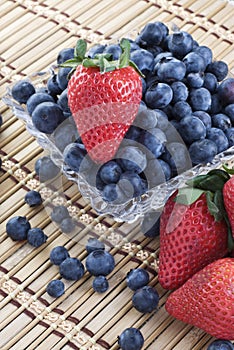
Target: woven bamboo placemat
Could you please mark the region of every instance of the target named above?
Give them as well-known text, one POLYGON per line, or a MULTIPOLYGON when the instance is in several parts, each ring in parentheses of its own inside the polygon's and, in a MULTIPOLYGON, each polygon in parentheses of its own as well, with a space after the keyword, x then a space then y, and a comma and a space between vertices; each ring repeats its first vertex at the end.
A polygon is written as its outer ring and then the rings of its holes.
MULTIPOLYGON (((0 262, 0 349, 44 349, 82 349, 91 350, 118 349, 117 336, 126 328, 132 326, 140 328, 145 338, 144 349, 155 350, 205 350, 212 339, 204 332, 175 320, 166 313, 164 306, 168 294, 159 285, 157 279, 157 260, 159 245, 158 240, 144 237, 138 222, 133 224, 119 223, 110 218, 98 216, 78 192, 76 185, 59 175, 57 182, 52 185, 40 183, 34 171, 35 161, 44 154, 32 136, 30 136, 23 125, 1 101, 0 110, 4 120, 0 136, 2 165, 0 192, 1 199, 0 262), (86 261, 85 244, 89 236, 101 238, 115 258, 116 268, 108 278, 111 287, 105 294, 99 295, 92 290, 92 278, 87 274, 78 282, 65 281, 66 291, 62 297, 55 299, 49 297, 45 290, 47 282, 59 276, 58 269, 49 262, 49 253, 53 246, 63 245, 69 249, 70 255, 86 261), (160 295, 159 311, 149 315, 142 315, 133 308, 131 302, 131 291, 127 288, 124 280, 127 272, 132 268, 142 266, 150 272, 150 284, 156 288, 160 295), (16 243, 6 236, 5 223, 12 217, 17 215, 26 216, 33 227, 41 227, 48 236, 47 242, 37 249, 24 242, 16 243), (62 204, 67 206, 71 215, 78 220, 75 235, 64 235, 50 219, 49 212, 52 206, 62 204), (39 190, 44 200, 44 204, 34 209, 27 206, 24 202, 24 196, 31 189, 39 190)), ((101 42, 112 37, 119 38, 132 31, 143 27, 147 22, 156 20, 175 24, 182 29, 190 32, 199 43, 211 47, 216 58, 226 61, 229 65, 230 71, 234 74, 234 57, 233 53, 234 31, 234 5, 228 2, 216 0, 182 0, 176 1, 154 0, 118 0, 56 0, 0 0, 0 34, 1 70, 0 93, 3 97, 8 84, 36 72, 46 70, 54 61, 61 48, 74 46, 78 37, 86 38, 89 42, 101 42)))

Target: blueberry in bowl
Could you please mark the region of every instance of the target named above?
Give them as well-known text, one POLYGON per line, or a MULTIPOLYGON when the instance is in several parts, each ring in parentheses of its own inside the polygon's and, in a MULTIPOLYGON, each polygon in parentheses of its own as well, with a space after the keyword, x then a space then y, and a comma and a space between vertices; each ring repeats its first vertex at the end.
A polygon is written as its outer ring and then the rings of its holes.
POLYGON ((80 39, 75 47, 62 49, 55 59, 55 64, 46 72, 41 72, 10 86, 3 100, 25 124, 28 131, 49 154, 49 159, 38 161, 36 168, 40 180, 44 182, 63 172, 68 179, 77 183, 80 192, 91 204, 98 214, 112 216, 118 221, 126 221, 131 222, 151 211, 159 211, 172 192, 192 177, 230 161, 233 155, 234 101, 234 79, 228 72, 228 65, 220 60, 215 60, 211 49, 196 42, 191 34, 177 28, 171 30, 166 24, 159 22, 150 22, 143 27, 134 39, 123 38, 116 42, 111 42, 87 44, 84 40, 80 39))

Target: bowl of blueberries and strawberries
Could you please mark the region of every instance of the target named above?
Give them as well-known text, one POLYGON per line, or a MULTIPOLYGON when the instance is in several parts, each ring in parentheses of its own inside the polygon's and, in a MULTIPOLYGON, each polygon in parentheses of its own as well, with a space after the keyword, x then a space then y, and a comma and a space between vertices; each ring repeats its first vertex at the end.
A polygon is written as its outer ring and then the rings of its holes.
POLYGON ((36 137, 39 144, 50 153, 51 159, 70 180, 77 182, 81 194, 90 200, 92 207, 100 214, 113 216, 116 220, 132 221, 148 212, 160 209, 173 191, 185 183, 187 179, 219 166, 233 157, 234 133, 234 78, 229 74, 227 64, 223 61, 214 59, 211 49, 204 45, 200 45, 189 33, 175 28, 172 32, 164 23, 158 22, 147 23, 134 39, 121 38, 118 42, 112 42, 93 44, 88 47, 85 40, 80 39, 74 48, 65 48, 58 53, 56 64, 46 72, 36 73, 29 78, 18 81, 10 87, 4 98, 5 103, 12 107, 16 116, 24 121, 29 132, 36 137))

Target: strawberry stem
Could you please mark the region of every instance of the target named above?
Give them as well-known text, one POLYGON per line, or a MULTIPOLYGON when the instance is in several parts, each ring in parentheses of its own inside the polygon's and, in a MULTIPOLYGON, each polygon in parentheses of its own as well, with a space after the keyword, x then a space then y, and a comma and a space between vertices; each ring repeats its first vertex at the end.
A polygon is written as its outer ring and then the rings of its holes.
POLYGON ((128 39, 123 38, 120 42, 120 46, 122 51, 119 60, 112 60, 112 55, 108 53, 98 54, 93 57, 95 58, 91 58, 86 56, 87 46, 87 42, 81 38, 77 42, 74 53, 74 58, 66 61, 59 66, 61 67, 70 67, 74 69, 79 65, 83 65, 85 67, 95 67, 95 68, 99 67, 101 73, 109 72, 114 70, 119 69, 130 66, 134 68, 138 73, 141 77, 145 77, 134 62, 130 60, 130 43, 128 39))

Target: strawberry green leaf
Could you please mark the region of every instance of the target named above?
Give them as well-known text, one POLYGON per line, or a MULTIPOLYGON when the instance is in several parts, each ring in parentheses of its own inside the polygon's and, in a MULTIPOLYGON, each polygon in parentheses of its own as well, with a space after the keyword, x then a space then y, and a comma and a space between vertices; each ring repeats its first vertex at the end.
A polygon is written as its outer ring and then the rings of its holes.
POLYGON ((116 69, 117 68, 116 61, 108 61, 104 56, 100 56, 99 61, 100 72, 103 73, 112 71, 116 69))
POLYGON ((76 44, 76 46, 74 52, 74 57, 81 61, 85 58, 85 56, 87 49, 87 42, 85 40, 81 39, 79 39, 76 44))
POLYGON ((201 181, 200 182, 198 186, 201 189, 210 191, 214 192, 217 190, 222 190, 225 182, 226 182, 226 179, 224 179, 218 175, 216 174, 212 174, 214 175, 209 175, 201 181))
POLYGON ((68 67, 75 68, 79 65, 82 64, 82 60, 80 60, 76 58, 72 59, 70 59, 59 65, 61 67, 68 67))
POLYGON ((82 65, 87 68, 92 67, 98 67, 99 63, 99 59, 94 59, 86 58, 82 61, 82 65))
POLYGON ((120 46, 122 50, 122 53, 119 60, 119 67, 121 68, 129 66, 130 52, 130 41, 124 38, 120 41, 120 46))
POLYGON ((222 218, 222 213, 221 213, 219 208, 214 201, 214 193, 207 191, 206 194, 206 199, 209 212, 214 216, 215 220, 216 221, 220 221, 222 218))
POLYGON ((191 187, 199 187, 201 181, 202 181, 207 178, 207 175, 199 175, 195 176, 195 177, 191 179, 186 181, 186 185, 190 186, 191 187))
POLYGON ((227 167, 224 163, 222 166, 227 173, 231 175, 233 175, 234 173, 234 168, 228 168, 228 165, 227 167))
POLYGON ((215 175, 220 176, 220 178, 224 180, 225 181, 226 181, 230 179, 230 175, 225 171, 221 169, 213 169, 209 171, 207 175, 215 175))
POLYGON ((188 205, 190 205, 196 201, 204 192, 203 190, 191 187, 186 187, 178 190, 178 193, 175 199, 175 201, 181 204, 188 205))

